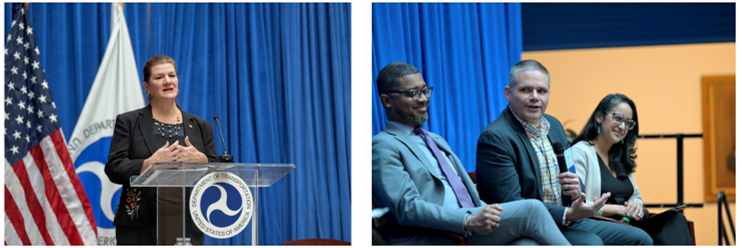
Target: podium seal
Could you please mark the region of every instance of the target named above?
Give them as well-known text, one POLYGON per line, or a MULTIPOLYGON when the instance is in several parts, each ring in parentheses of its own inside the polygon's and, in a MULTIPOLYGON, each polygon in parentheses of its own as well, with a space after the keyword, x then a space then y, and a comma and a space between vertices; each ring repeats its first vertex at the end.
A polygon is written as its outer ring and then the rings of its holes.
POLYGON ((240 233, 248 225, 252 215, 253 209, 252 194, 246 183, 238 176, 229 172, 214 172, 205 176, 198 181, 194 187, 189 201, 190 207, 190 213, 194 223, 205 235, 219 239, 223 239, 230 238, 240 233))

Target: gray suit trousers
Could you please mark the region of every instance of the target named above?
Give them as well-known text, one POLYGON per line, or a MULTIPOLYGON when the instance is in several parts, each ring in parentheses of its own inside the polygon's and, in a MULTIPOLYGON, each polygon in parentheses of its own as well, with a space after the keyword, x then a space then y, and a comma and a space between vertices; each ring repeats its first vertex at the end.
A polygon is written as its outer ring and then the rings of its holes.
POLYGON ((504 209, 501 213, 501 219, 500 226, 489 234, 483 235, 475 234, 467 240, 469 244, 496 245, 509 244, 523 238, 530 239, 542 245, 562 245, 566 246, 570 244, 561 232, 544 206, 543 202, 533 199, 529 199, 498 204, 504 209))

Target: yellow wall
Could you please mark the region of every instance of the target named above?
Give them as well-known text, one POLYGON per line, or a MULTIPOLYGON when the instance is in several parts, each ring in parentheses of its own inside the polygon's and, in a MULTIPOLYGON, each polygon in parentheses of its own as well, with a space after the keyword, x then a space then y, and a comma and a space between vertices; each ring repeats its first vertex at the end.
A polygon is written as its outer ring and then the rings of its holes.
MULTIPOLYGON (((560 50, 523 52, 522 59, 536 59, 546 66, 551 74, 552 80, 550 101, 546 112, 558 118, 567 128, 579 133, 600 100, 607 94, 620 93, 627 95, 636 103, 641 134, 672 134, 679 133, 694 134, 703 133, 701 90, 701 77, 713 75, 733 75, 735 71, 735 43, 709 43, 707 44, 655 46, 616 48, 560 50)), ((638 140, 636 181, 647 204, 676 202, 676 139, 671 139, 638 140)), ((703 140, 699 138, 686 138, 684 142, 684 202, 702 203, 704 182, 703 140)), ((697 245, 717 245, 717 231, 716 202, 707 202, 703 208, 685 210, 686 217, 694 222, 697 245)), ((735 205, 731 203, 730 207, 734 218, 735 205)), ((662 209, 650 209, 650 212, 660 212, 662 209)))

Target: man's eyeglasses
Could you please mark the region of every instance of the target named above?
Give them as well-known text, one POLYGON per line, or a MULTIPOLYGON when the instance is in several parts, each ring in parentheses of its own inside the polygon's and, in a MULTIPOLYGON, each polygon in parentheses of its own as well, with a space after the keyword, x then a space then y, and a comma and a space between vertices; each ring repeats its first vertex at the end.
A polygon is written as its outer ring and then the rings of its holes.
POLYGON ((620 113, 616 112, 614 112, 613 115, 613 119, 614 123, 618 124, 619 126, 621 123, 625 123, 625 126, 627 130, 631 130, 636 126, 636 122, 632 120, 628 119, 625 119, 620 113))
POLYGON ((417 89, 406 91, 388 91, 384 94, 393 93, 405 93, 409 94, 412 98, 413 101, 416 101, 420 99, 421 95, 425 94, 424 95, 428 98, 431 96, 433 88, 429 86, 421 89, 417 89))

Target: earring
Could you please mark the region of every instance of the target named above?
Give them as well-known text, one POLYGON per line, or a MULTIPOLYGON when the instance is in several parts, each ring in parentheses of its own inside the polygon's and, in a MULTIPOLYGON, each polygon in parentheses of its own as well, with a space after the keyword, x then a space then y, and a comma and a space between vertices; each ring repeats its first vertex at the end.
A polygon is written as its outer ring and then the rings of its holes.
POLYGON ((600 128, 599 126, 597 130, 598 134, 600 134, 600 128))
POLYGON ((621 143, 624 144, 624 139, 622 139, 621 143))
POLYGON ((148 91, 147 96, 147 97, 151 99, 151 95, 148 91))

